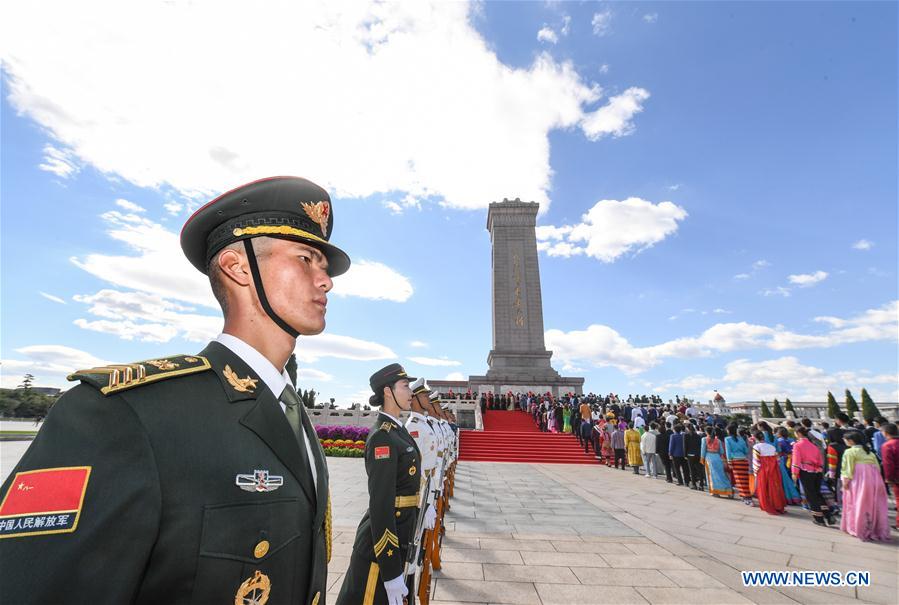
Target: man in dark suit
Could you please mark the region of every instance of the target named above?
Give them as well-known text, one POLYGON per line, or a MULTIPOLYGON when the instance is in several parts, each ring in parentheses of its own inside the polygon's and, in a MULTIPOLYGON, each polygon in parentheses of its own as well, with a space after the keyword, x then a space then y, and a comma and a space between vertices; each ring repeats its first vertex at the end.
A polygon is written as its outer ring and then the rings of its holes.
POLYGON ((198 355, 181 355, 78 371, 68 378, 82 382, 59 399, 38 435, 2 488, 0 562, 7 578, 0 586, 0 601, 7 603, 293 603, 324 604, 330 548, 330 505, 327 467, 315 431, 284 368, 300 335, 318 334, 324 329, 326 304, 332 276, 346 272, 350 258, 328 241, 334 221, 327 191, 302 178, 279 177, 254 182, 225 193, 197 211, 184 226, 180 242, 189 261, 208 277, 226 318, 223 332, 198 355))
POLYGON ((374 393, 370 400, 370 405, 382 407, 377 422, 365 444, 365 465, 368 478, 369 506, 358 526, 350 562, 337 601, 337 605, 367 605, 378 604, 401 605, 408 593, 406 561, 409 547, 413 540, 420 498, 421 455, 414 439, 399 421, 400 412, 410 410, 412 391, 408 383, 417 379, 408 376, 400 364, 393 363, 370 376, 370 385, 374 393))

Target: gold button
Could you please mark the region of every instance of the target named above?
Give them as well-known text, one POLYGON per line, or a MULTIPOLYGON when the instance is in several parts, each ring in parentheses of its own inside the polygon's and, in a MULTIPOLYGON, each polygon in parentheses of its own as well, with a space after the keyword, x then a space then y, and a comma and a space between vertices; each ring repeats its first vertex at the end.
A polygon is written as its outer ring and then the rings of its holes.
POLYGON ((400 511, 396 511, 395 515, 396 517, 400 517, 401 516, 401 512, 400 511))
POLYGON ((238 237, 242 236, 243 234, 243 230, 240 228, 234 228, 232 234, 233 232, 233 236, 238 237))
POLYGON ((270 545, 267 540, 261 540, 256 546, 254 550, 254 556, 257 558, 262 558, 268 553, 270 545))

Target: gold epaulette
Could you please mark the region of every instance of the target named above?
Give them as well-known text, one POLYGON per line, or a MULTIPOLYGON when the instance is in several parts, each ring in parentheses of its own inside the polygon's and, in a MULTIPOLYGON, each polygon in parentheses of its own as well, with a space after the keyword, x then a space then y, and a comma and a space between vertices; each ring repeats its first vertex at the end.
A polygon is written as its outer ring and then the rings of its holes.
POLYGON ((393 423, 384 421, 379 428, 388 432, 391 431, 394 425, 393 423))
POLYGON ((173 356, 125 364, 116 364, 77 371, 67 376, 67 380, 72 381, 79 380, 97 388, 102 394, 106 395, 174 377, 205 371, 211 369, 211 365, 206 358, 200 356, 182 355, 173 356))

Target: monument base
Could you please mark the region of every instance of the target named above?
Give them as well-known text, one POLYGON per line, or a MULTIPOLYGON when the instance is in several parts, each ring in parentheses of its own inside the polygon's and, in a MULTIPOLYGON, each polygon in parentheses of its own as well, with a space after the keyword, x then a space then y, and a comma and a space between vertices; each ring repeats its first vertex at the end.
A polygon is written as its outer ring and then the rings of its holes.
POLYGON ((549 392, 555 397, 569 393, 573 393, 579 395, 583 395, 583 387, 585 379, 581 377, 563 377, 556 374, 555 378, 548 379, 544 376, 502 376, 495 374, 489 374, 485 376, 470 376, 468 382, 473 392, 480 394, 490 392, 496 394, 532 392, 538 394, 549 392))

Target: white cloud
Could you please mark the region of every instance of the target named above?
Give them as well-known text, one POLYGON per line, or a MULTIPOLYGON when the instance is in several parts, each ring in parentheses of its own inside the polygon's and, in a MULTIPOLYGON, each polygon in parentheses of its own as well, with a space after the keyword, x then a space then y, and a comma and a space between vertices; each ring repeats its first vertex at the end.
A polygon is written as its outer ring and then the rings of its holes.
POLYGON ((460 372, 452 372, 443 378, 443 380, 452 381, 461 381, 466 380, 466 376, 460 372))
POLYGON ((678 191, 682 186, 682 184, 678 183, 670 185, 666 188, 671 191, 678 191))
POLYGON ((356 260, 352 264, 348 272, 333 279, 334 287, 331 293, 340 296, 355 296, 375 300, 388 300, 396 302, 405 302, 413 295, 412 283, 407 278, 388 266, 378 262, 363 260, 356 260))
POLYGON ((88 312, 101 319, 97 320, 76 319, 74 323, 80 328, 114 335, 125 340, 138 340, 152 342, 167 342, 178 336, 192 342, 206 342, 221 331, 223 320, 221 315, 210 315, 194 313, 192 308, 168 300, 159 295, 145 292, 126 292, 104 288, 93 295, 75 295, 74 300, 89 305, 88 312))
POLYGON ((421 365, 438 367, 457 366, 463 365, 458 361, 450 360, 446 358, 414 357, 408 357, 409 360, 421 365))
POLYGON ((173 201, 169 201, 163 204, 164 209, 171 215, 176 216, 184 209, 185 205, 179 202, 173 201))
POLYGON ((409 347, 416 348, 426 348, 428 347, 428 343, 422 341, 416 340, 414 340, 409 343, 409 347))
POLYGON ((604 10, 606 11, 594 13, 591 22, 594 34, 600 37, 604 36, 611 32, 611 26, 612 14, 610 10, 604 10))
POLYGON ((333 380, 334 376, 325 372, 309 368, 298 368, 297 373, 297 377, 298 387, 301 381, 306 381, 329 382, 333 380))
POLYGON ((391 211, 392 214, 397 215, 403 213, 403 207, 397 203, 392 201, 385 201, 384 206, 391 211))
POLYGON ((544 25, 538 32, 537 37, 538 41, 551 43, 552 44, 556 44, 558 41, 558 36, 554 30, 550 27, 548 25, 544 25))
POLYGON ((99 320, 90 321, 80 318, 72 322, 77 326, 83 329, 114 335, 123 340, 136 340, 161 343, 168 342, 178 334, 178 330, 174 326, 156 323, 139 323, 125 320, 121 321, 99 320))
POLYGON ((761 295, 768 297, 777 295, 786 298, 791 296, 791 289, 781 286, 777 286, 779 287, 765 289, 761 291, 761 295))
POLYGON ((656 23, 658 19, 658 13, 647 13, 649 14, 644 14, 643 17, 644 22, 649 23, 656 23))
POLYGON ((610 69, 610 65, 603 63, 605 64, 600 65, 599 70, 600 74, 608 74, 610 69))
POLYGON ((105 365, 109 363, 85 351, 62 345, 33 345, 15 349, 25 359, 3 359, 0 363, 3 371, 0 385, 4 388, 14 388, 20 384, 22 376, 27 373, 33 374, 35 378, 34 386, 45 386, 63 388, 73 386, 64 379, 67 375, 78 369, 84 369, 105 365))
MULTIPOLYGON (((559 62, 547 53, 538 54, 527 68, 504 65, 471 22, 479 4, 432 1, 393 3, 272 2, 251 11, 242 2, 200 0, 189 3, 103 3, 102 18, 73 2, 11 4, 2 23, 2 58, 11 106, 37 122, 63 147, 104 174, 144 187, 170 188, 177 194, 196 201, 261 175, 302 173, 342 197, 360 198, 402 192, 458 208, 481 208, 513 190, 548 207, 551 178, 549 133, 579 127, 593 139, 605 132, 626 133, 632 129, 617 113, 634 114, 635 93, 617 101, 596 118, 592 106, 603 97, 600 87, 581 76, 572 62, 559 62), (229 92, 238 81, 266 82, 265 98, 252 101, 229 92), (239 43, 222 44, 222 32, 241 32, 239 43), (165 52, 159 52, 159 31, 165 31, 165 52)), ((608 17, 600 16, 595 27, 604 33, 608 17)))
POLYGON ((60 177, 66 178, 79 171, 74 154, 70 151, 57 148, 52 145, 46 144, 43 149, 43 162, 38 165, 39 169, 55 174, 60 177))
POLYGON ((828 273, 820 270, 810 274, 799 274, 789 275, 788 279, 790 283, 803 287, 810 287, 824 280, 828 277, 828 273))
POLYGON ((324 333, 316 336, 302 336, 298 339, 295 351, 298 361, 305 363, 312 363, 323 357, 329 357, 361 361, 371 361, 397 358, 396 354, 389 348, 381 344, 352 337, 333 334, 324 333))
POLYGON ((570 32, 571 17, 568 15, 563 15, 563 24, 561 30, 561 34, 566 37, 570 32))
POLYGON ((168 299, 177 300, 218 310, 218 305, 213 296, 207 278, 193 267, 182 254, 178 235, 159 224, 134 214, 124 214, 117 211, 111 211, 100 215, 107 228, 107 233, 112 239, 125 244, 138 255, 113 255, 92 253, 80 258, 73 257, 71 261, 77 266, 98 278, 116 286, 136 290, 168 299))
POLYGON ((762 259, 753 262, 752 269, 755 271, 757 271, 772 265, 769 261, 762 259))
POLYGON ((595 141, 606 135, 617 137, 625 136, 631 134, 635 130, 632 120, 635 115, 643 111, 643 103, 650 97, 650 93, 645 89, 637 87, 630 87, 621 94, 610 98, 608 103, 583 119, 582 128, 589 139, 595 141))
POLYGON ((739 359, 726 364, 724 375, 716 378, 700 375, 689 376, 680 380, 668 382, 654 387, 653 391, 697 395, 702 400, 713 399, 715 388, 731 402, 766 400, 770 403, 774 398, 782 400, 789 396, 794 402, 807 401, 824 402, 827 391, 841 393, 846 387, 856 392, 865 386, 877 401, 896 401, 896 375, 874 375, 868 371, 846 370, 830 374, 819 368, 803 364, 793 355, 773 359, 758 361, 739 359))
POLYGON ((733 279, 738 281, 743 280, 745 280, 750 278, 750 274, 745 273, 742 273, 734 275, 733 279))
POLYGON ((862 239, 852 244, 852 248, 858 250, 864 250, 862 251, 870 250, 874 245, 874 243, 866 239, 862 239))
POLYGON ((39 294, 43 297, 53 302, 64 305, 67 304, 65 300, 57 296, 43 292, 44 291, 39 291, 39 294))
POLYGON ((612 200, 601 200, 582 216, 582 222, 572 226, 537 226, 538 249, 552 256, 566 257, 578 254, 585 254, 608 264, 626 253, 638 253, 663 240, 677 230, 678 222, 687 217, 687 211, 669 201, 654 204, 639 198, 633 197, 622 201, 612 200))
POLYGON ((628 374, 637 374, 657 365, 667 358, 687 358, 706 357, 719 353, 752 349, 785 350, 809 348, 828 348, 850 343, 876 341, 896 341, 899 337, 899 301, 895 301, 847 319, 832 317, 817 317, 815 321, 828 324, 832 329, 822 334, 801 334, 789 331, 781 326, 772 327, 741 322, 721 323, 713 325, 698 336, 677 338, 657 345, 636 347, 611 327, 593 324, 586 329, 567 332, 553 329, 545 332, 547 348, 554 351, 554 358, 570 365, 585 364, 601 367, 614 367, 628 374))
POLYGON ((115 200, 115 204, 121 208, 129 212, 134 213, 141 213, 145 212, 145 208, 135 203, 125 199, 120 198, 115 200))

